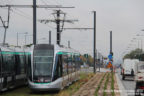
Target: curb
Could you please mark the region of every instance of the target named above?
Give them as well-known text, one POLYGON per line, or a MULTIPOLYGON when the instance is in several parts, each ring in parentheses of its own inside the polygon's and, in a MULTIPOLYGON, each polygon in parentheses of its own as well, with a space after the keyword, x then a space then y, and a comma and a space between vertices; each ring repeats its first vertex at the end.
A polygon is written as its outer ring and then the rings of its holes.
POLYGON ((120 93, 120 96, 128 96, 127 92, 126 92, 124 87, 119 77, 118 76, 117 72, 116 75, 115 73, 116 77, 119 89, 120 93))

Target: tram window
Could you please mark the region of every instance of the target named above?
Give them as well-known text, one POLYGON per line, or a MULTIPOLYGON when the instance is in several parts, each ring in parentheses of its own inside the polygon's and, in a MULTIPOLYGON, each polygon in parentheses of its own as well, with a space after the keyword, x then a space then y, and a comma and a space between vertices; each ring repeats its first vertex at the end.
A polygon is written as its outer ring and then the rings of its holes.
POLYGON ((59 55, 58 58, 57 70, 58 74, 57 72, 59 78, 60 77, 62 76, 62 55, 59 55))
POLYGON ((10 72, 14 71, 15 59, 13 54, 3 54, 3 68, 4 72, 10 72))
POLYGON ((34 76, 51 76, 53 63, 53 52, 54 54, 53 50, 35 50, 34 53, 34 76))
POLYGON ((67 58, 68 60, 67 55, 62 55, 62 62, 63 70, 63 74, 64 76, 68 74, 68 67, 67 64, 68 66, 67 58))
POLYGON ((16 73, 17 75, 20 74, 20 62, 19 55, 15 55, 16 61, 16 73))
POLYGON ((56 58, 56 69, 54 75, 54 80, 55 80, 60 77, 62 76, 62 55, 57 55, 56 58))
POLYGON ((72 60, 72 58, 73 60, 72 55, 68 55, 68 73, 72 73, 73 67, 72 60))
POLYGON ((25 62, 25 58, 24 55, 20 55, 20 70, 21 68, 20 72, 21 74, 25 73, 25 64, 24 66, 25 62))
POLYGON ((31 75, 32 75, 31 72, 31 55, 28 55, 28 69, 27 67, 28 71, 28 76, 30 80, 32 80, 31 75))
POLYGON ((76 58, 74 54, 73 59, 73 72, 76 71, 76 58))

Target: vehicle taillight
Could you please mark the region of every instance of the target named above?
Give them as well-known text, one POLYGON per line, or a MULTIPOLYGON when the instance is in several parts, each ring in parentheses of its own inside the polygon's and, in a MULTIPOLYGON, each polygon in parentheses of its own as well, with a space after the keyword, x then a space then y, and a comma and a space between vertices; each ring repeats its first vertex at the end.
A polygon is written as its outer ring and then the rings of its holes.
POLYGON ((142 79, 144 77, 138 77, 138 79, 142 79))
POLYGON ((123 68, 122 73, 124 73, 124 69, 123 68))
POLYGON ((37 82, 40 82, 40 80, 37 80, 37 82))
POLYGON ((138 73, 141 73, 139 70, 138 73))
POLYGON ((141 86, 138 88, 143 89, 144 89, 144 86, 141 86))

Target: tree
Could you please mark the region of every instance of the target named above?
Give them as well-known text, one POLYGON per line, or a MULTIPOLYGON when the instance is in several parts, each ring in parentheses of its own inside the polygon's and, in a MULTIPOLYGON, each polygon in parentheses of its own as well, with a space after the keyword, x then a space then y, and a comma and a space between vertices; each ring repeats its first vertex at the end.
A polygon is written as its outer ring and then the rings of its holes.
POLYGON ((92 56, 87 54, 87 57, 84 53, 84 55, 81 55, 80 58, 82 62, 86 62, 89 66, 93 66, 93 60, 92 56))
POLYGON ((123 59, 128 59, 126 58, 132 59, 136 59, 143 60, 144 58, 144 54, 142 54, 142 50, 138 48, 134 50, 133 50, 129 53, 124 56, 123 59))

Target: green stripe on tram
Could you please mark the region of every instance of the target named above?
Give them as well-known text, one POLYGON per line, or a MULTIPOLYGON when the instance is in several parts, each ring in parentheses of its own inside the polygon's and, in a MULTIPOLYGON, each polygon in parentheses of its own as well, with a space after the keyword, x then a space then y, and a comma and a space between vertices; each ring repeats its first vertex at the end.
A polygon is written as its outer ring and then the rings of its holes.
POLYGON ((59 53, 55 53, 60 55, 63 54, 67 54, 67 52, 57 52, 59 53))
POLYGON ((70 55, 75 55, 80 56, 80 54, 79 53, 75 53, 63 52, 59 52, 55 54, 63 55, 61 54, 70 55))
POLYGON ((46 83, 33 83, 36 84, 48 84, 52 82, 48 82, 46 83))
POLYGON ((25 52, 27 53, 21 52, 6 52, 2 51, 4 52, 0 52, 0 54, 12 54, 21 55, 25 55, 23 54, 28 55, 32 53, 28 52, 25 52))
POLYGON ((15 52, 0 52, 2 54, 15 54, 15 52))

